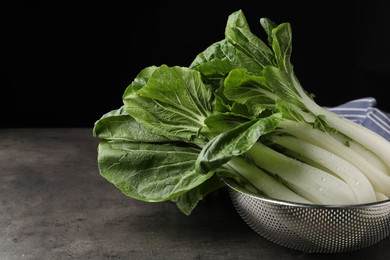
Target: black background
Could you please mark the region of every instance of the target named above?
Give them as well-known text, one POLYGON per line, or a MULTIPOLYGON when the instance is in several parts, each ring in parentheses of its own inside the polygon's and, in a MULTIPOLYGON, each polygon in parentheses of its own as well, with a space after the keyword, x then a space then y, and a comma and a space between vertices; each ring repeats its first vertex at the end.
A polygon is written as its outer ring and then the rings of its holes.
POLYGON ((292 60, 297 75, 306 90, 315 94, 317 103, 324 106, 334 106, 352 99, 369 96, 375 97, 381 110, 390 111, 390 103, 386 94, 389 84, 390 62, 390 8, 386 1, 359 1, 346 5, 339 1, 273 1, 208 1, 91 1, 14 1, 0 7, 2 43, 0 57, 1 119, 0 127, 92 127, 94 122, 103 114, 122 105, 122 94, 140 70, 147 66, 164 64, 171 65, 188 66, 195 56, 211 44, 224 38, 224 30, 228 15, 239 9, 243 11, 253 32, 263 39, 264 34, 259 24, 260 17, 267 17, 277 23, 290 22, 293 30, 293 53, 292 60))

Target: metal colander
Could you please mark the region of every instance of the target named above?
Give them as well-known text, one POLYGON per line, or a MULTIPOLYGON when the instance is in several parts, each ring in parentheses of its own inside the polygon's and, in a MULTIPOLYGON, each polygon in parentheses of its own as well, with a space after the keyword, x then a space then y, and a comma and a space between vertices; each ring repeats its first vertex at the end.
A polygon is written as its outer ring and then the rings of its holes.
POLYGON ((361 249, 372 245, 386 238, 390 233, 390 200, 374 203, 357 205, 339 206, 327 206, 293 203, 263 198, 245 190, 233 182, 226 181, 232 201, 237 211, 242 218, 252 229, 265 238, 279 245, 309 253, 335 253, 352 251, 361 249))

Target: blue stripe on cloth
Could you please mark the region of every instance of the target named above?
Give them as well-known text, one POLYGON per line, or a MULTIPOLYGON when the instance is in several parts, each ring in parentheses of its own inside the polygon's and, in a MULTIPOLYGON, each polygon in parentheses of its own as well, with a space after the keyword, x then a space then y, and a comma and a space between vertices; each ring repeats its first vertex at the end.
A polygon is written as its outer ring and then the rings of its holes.
POLYGON ((362 125, 375 131, 376 132, 384 132, 388 135, 390 135, 390 120, 388 116, 383 112, 377 109, 373 108, 372 107, 369 111, 367 115, 367 119, 362 123, 362 125))
POLYGON ((353 100, 340 105, 336 107, 326 108, 336 114, 346 118, 364 126, 372 130, 382 136, 390 142, 390 113, 387 113, 375 107, 377 105, 376 98, 371 97, 364 98, 353 100))

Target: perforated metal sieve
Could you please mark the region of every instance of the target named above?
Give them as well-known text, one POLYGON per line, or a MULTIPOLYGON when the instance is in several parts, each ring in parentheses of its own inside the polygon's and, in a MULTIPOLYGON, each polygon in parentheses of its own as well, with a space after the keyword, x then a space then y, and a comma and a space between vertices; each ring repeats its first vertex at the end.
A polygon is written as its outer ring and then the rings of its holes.
POLYGON ((372 245, 388 237, 390 233, 390 200, 376 203, 356 205, 340 206, 327 206, 293 203, 262 198, 245 190, 231 181, 225 181, 228 187, 232 201, 237 211, 241 217, 252 229, 265 238, 277 244, 293 249, 309 253, 335 253, 353 251, 361 249, 372 245))

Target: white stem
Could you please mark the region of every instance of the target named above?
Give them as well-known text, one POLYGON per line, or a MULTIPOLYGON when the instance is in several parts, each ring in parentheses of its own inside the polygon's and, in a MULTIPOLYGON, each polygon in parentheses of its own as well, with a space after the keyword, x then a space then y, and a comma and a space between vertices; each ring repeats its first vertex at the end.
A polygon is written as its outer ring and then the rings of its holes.
POLYGON ((377 201, 381 201, 388 200, 389 198, 389 197, 383 194, 384 193, 376 192, 376 195, 377 201))
POLYGON ((376 167, 377 168, 381 171, 385 173, 390 174, 390 168, 387 167, 386 163, 370 150, 353 140, 351 140, 347 138, 343 135, 339 133, 338 133, 331 135, 335 138, 342 143, 347 143, 350 148, 356 152, 369 163, 376 167))
POLYGON ((365 127, 345 118, 338 115, 320 106, 309 97, 305 92, 299 82, 297 78, 293 75, 291 78, 296 89, 301 97, 303 102, 311 112, 317 116, 321 115, 325 116, 326 120, 333 128, 359 143, 374 153, 380 158, 381 158, 388 168, 390 168, 390 143, 384 138, 378 134, 371 130, 365 127))
POLYGON ((294 192, 283 184, 275 179, 275 178, 266 173, 255 165, 246 161, 240 157, 233 157, 227 164, 236 171, 240 175, 260 191, 270 198, 287 201, 293 202, 304 203, 308 203, 310 204, 313 203, 294 192))
POLYGON ((357 202, 353 191, 345 182, 338 178, 319 169, 306 164, 302 162, 279 153, 259 142, 257 142, 247 153, 256 165, 278 176, 293 190, 300 195, 315 203, 325 205, 356 204, 357 202))
POLYGON ((364 203, 375 202, 376 200, 375 192, 371 184, 365 175, 357 168, 349 162, 334 154, 322 148, 300 139, 290 136, 274 136, 270 138, 273 142, 299 154, 299 159, 307 163, 313 161, 325 168, 327 172, 330 171, 346 182, 354 192, 358 203, 364 203))
POLYGON ((314 129, 309 125, 305 123, 296 122, 288 120, 284 120, 279 123, 279 125, 285 132, 316 145, 322 147, 348 161, 354 165, 363 172, 370 181, 375 190, 383 193, 387 196, 390 196, 390 176, 380 170, 371 164, 367 162, 364 158, 357 153, 328 134, 316 129, 314 129))

